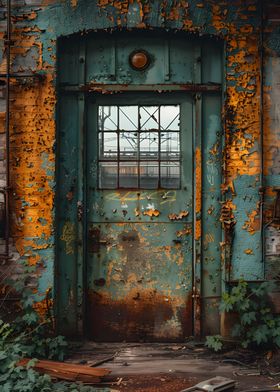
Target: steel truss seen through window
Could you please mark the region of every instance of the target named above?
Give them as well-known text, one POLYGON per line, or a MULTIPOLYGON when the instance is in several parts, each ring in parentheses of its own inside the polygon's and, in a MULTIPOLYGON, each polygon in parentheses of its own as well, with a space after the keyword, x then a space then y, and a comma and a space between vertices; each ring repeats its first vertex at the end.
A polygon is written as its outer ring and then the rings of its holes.
POLYGON ((131 188, 138 189, 155 189, 159 188, 176 189, 180 188, 180 105, 155 105, 149 106, 132 105, 130 106, 99 106, 98 111, 99 168, 99 189, 106 189, 131 188))

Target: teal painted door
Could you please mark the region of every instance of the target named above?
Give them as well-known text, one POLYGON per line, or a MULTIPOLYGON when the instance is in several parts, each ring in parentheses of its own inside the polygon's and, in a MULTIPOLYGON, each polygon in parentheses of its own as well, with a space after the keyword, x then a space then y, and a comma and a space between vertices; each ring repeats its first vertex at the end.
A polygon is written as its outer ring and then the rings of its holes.
POLYGON ((92 95, 87 99, 86 172, 86 238, 86 325, 88 337, 98 341, 179 341, 192 334, 192 311, 193 213, 193 103, 191 95, 183 93, 158 94, 154 93, 128 93, 111 96, 92 95))

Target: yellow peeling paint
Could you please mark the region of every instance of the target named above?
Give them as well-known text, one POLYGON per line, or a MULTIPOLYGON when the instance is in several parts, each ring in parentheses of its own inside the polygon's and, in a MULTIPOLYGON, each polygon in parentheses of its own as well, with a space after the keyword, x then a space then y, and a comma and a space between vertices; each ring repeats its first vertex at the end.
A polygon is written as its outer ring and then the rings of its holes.
POLYGON ((258 210, 254 210, 249 214, 248 215, 248 220, 246 221, 245 222, 242 228, 247 231, 252 235, 257 231, 260 229, 260 221, 256 218, 259 216, 259 212, 258 210))
MULTIPOLYGON (((54 197, 53 190, 50 184, 53 180, 55 157, 53 151, 53 146, 55 135, 54 111, 55 107, 55 93, 52 81, 52 75, 48 74, 42 81, 25 86, 12 81, 12 108, 10 144, 11 158, 11 185, 13 189, 12 209, 15 213, 15 218, 12 223, 11 232, 16 239, 16 246, 20 255, 25 254, 25 248, 42 249, 47 248, 47 241, 53 233, 53 202, 54 197), (46 238, 46 243, 38 245, 35 238, 46 238)), ((24 45, 27 52, 34 43, 33 37, 28 43, 24 43, 21 36, 17 44, 24 45)), ((38 258, 30 257, 31 264, 40 262, 38 258)), ((36 65, 41 68, 41 61, 36 65)))
POLYGON ((143 215, 152 217, 156 217, 160 215, 160 211, 156 209, 150 209, 145 211, 144 210, 143 215))

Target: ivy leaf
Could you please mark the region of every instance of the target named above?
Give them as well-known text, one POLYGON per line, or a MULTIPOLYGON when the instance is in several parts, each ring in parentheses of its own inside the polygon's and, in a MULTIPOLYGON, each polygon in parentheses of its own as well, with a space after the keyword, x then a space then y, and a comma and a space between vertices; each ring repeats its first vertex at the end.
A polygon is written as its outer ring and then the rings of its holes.
POLYGON ((219 335, 215 335, 213 336, 207 336, 206 339, 205 345, 210 348, 214 350, 216 352, 221 350, 223 346, 222 339, 221 341, 222 337, 219 335))
POLYGON ((8 358, 8 356, 6 352, 4 351, 0 351, 0 361, 4 360, 4 359, 8 358))
POLYGON ((275 283, 273 282, 262 282, 257 288, 253 288, 252 291, 253 294, 258 297, 262 297, 268 293, 270 291, 272 291, 275 286, 275 283))
POLYGON ((245 325, 249 325, 252 324, 253 321, 256 321, 256 312, 252 311, 253 312, 248 312, 243 314, 241 317, 241 324, 245 325))
POLYGON ((255 341, 259 346, 261 343, 265 343, 268 341, 268 337, 270 332, 268 327, 266 325, 262 325, 258 327, 257 327, 255 331, 254 330, 253 341, 255 341))
POLYGON ((223 293, 222 296, 222 301, 220 305, 220 311, 224 312, 228 312, 232 310, 233 308, 233 303, 234 301, 228 293, 223 293))
POLYGON ((27 371, 27 375, 29 380, 31 383, 35 383, 36 378, 35 376, 36 374, 33 369, 28 369, 27 371))
POLYGON ((250 306, 250 302, 248 298, 244 298, 246 299, 242 300, 240 304, 238 304, 238 310, 240 311, 244 311, 249 310, 250 306))
POLYGON ((38 320, 38 316, 36 312, 35 314, 35 310, 34 312, 28 313, 25 314, 22 319, 29 325, 36 323, 38 320))

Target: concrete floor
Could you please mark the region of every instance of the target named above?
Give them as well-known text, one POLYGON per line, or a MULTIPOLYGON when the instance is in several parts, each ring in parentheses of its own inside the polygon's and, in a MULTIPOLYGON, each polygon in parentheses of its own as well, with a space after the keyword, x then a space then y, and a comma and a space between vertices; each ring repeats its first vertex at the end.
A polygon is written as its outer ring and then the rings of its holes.
MULTIPOLYGON (((223 363, 225 356, 213 354, 201 345, 187 343, 183 344, 148 344, 104 343, 100 344, 87 342, 72 351, 69 361, 91 365, 97 362, 112 358, 99 366, 111 369, 111 376, 105 381, 114 391, 131 392, 152 392, 156 391, 165 392, 179 392, 185 388, 192 386, 204 380, 217 376, 227 377, 236 381, 235 391, 241 391, 271 386, 280 382, 280 375, 276 377, 265 376, 254 364, 246 366, 235 363, 223 363)), ((226 355, 227 361, 231 355, 226 355)))

